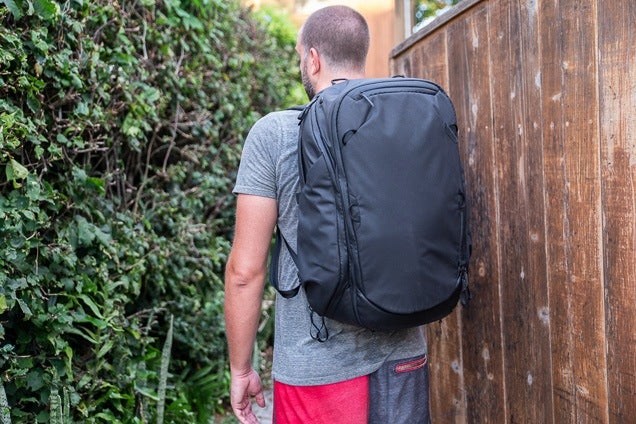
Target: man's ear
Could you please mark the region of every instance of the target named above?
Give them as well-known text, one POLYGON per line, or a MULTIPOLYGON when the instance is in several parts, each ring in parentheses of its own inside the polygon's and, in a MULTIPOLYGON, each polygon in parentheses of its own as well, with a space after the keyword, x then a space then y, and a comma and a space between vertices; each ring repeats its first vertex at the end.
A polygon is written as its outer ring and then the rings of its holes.
POLYGON ((321 59, 320 55, 316 49, 312 47, 309 51, 309 73, 312 75, 319 73, 322 67, 321 59))

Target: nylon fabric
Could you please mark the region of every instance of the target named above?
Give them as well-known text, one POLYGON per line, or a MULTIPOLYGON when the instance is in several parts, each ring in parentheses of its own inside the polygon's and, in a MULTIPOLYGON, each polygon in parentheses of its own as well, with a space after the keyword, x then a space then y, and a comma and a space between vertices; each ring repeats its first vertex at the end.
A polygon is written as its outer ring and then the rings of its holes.
POLYGON ((385 79, 353 80, 334 85, 319 93, 303 114, 300 131, 299 166, 306 171, 299 185, 298 264, 300 283, 305 287, 311 308, 322 315, 344 322, 377 330, 394 329, 420 325, 443 317, 456 306, 458 289, 465 289, 469 241, 463 171, 457 144, 457 124, 453 104, 441 88, 425 79, 385 79))

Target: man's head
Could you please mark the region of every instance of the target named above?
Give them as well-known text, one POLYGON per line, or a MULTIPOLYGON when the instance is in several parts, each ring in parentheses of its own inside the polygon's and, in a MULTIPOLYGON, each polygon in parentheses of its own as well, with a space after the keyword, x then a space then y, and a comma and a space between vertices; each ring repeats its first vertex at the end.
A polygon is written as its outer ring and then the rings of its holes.
POLYGON ((297 45, 297 49, 300 59, 301 75, 305 89, 310 98, 314 97, 315 92, 320 91, 333 78, 352 78, 364 76, 366 58, 369 47, 369 30, 365 20, 357 11, 345 6, 331 6, 320 9, 308 17, 299 34, 297 45))

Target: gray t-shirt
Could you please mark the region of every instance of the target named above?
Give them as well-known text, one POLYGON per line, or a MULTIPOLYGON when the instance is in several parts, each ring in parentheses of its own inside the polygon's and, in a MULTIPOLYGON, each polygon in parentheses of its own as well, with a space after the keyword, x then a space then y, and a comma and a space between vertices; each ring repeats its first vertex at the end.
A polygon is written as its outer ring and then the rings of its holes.
MULTIPOLYGON (((330 335, 325 342, 316 341, 311 336, 312 324, 304 290, 300 289, 298 296, 287 299, 277 294, 275 313, 275 330, 273 376, 276 381, 291 385, 318 385, 335 383, 375 372, 387 360, 409 358, 426 353, 426 342, 421 328, 389 332, 376 332, 326 319, 325 324, 330 335)), ((298 111, 283 111, 270 114, 260 119, 250 131, 244 145, 234 193, 255 195, 278 199, 278 220, 277 225, 292 248, 296 248, 297 209, 296 194, 298 183, 297 151, 298 133, 298 111)), ((284 246, 281 251, 279 280, 282 289, 298 286, 297 269, 284 246)))

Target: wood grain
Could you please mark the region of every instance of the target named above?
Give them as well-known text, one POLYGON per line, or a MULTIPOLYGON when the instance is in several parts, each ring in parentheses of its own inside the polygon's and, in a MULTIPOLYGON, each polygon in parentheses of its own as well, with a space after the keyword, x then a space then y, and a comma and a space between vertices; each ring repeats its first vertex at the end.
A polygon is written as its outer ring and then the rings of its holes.
POLYGON ((633 420, 636 415, 636 182, 636 35, 636 2, 608 1, 599 10, 599 53, 600 132, 602 161, 604 230, 603 234, 604 268, 606 287, 607 363, 609 398, 609 422, 618 424, 633 420))
POLYGON ((544 115, 549 118, 544 123, 544 140, 549 139, 545 144, 546 195, 550 200, 546 209, 548 221, 548 255, 551 266, 548 271, 550 286, 551 331, 555 416, 556 422, 607 422, 607 381, 604 367, 599 365, 605 362, 605 323, 601 244, 600 186, 598 124, 598 106, 595 46, 595 3, 564 0, 555 4, 550 1, 542 1, 542 33, 547 34, 542 40, 542 49, 545 53, 542 79, 544 86, 544 115))
POLYGON ((448 42, 449 94, 454 101, 460 125, 460 146, 466 177, 470 209, 470 223, 475 244, 471 261, 470 281, 473 298, 468 307, 462 310, 462 348, 464 360, 464 377, 467 402, 467 422, 500 423, 505 422, 505 409, 500 406, 505 398, 501 324, 500 315, 498 252, 499 225, 497 219, 497 195, 498 189, 495 185, 494 167, 496 146, 493 137, 489 73, 479 71, 489 68, 489 24, 487 7, 482 3, 466 19, 456 20, 448 25, 448 42))
POLYGON ((490 51, 492 75, 497 79, 491 87, 494 124, 494 140, 498 147, 495 153, 501 235, 499 242, 500 256, 500 289, 502 300, 501 316, 503 331, 507 423, 544 423, 552 420, 549 369, 545 365, 549 360, 549 345, 544 344, 549 337, 549 329, 541 319, 547 303, 544 251, 536 241, 543 239, 543 200, 541 166, 541 139, 532 138, 533 127, 527 128, 527 117, 536 117, 536 96, 529 87, 529 75, 536 72, 530 56, 524 55, 521 30, 521 6, 516 2, 492 2, 490 10, 490 51))
POLYGON ((435 422, 502 423, 632 423, 636 414, 636 35, 636 2, 615 0, 484 0, 472 1, 393 49, 394 69, 408 70, 409 75, 435 79, 439 74, 458 110, 461 146, 469 191, 474 248, 471 276, 475 297, 470 307, 429 328, 432 363, 432 406, 435 422))

